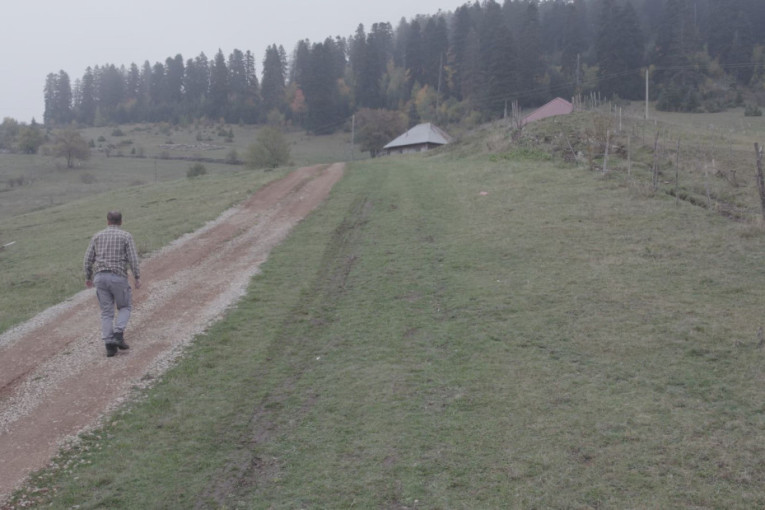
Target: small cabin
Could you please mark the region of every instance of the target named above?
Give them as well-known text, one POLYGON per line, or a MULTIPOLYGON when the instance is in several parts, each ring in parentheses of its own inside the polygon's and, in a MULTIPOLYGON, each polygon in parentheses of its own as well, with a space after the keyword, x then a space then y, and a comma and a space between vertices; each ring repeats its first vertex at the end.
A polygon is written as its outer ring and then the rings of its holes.
POLYGON ((447 144, 451 141, 451 137, 442 130, 431 123, 418 124, 383 147, 382 155, 415 153, 422 152, 447 144))

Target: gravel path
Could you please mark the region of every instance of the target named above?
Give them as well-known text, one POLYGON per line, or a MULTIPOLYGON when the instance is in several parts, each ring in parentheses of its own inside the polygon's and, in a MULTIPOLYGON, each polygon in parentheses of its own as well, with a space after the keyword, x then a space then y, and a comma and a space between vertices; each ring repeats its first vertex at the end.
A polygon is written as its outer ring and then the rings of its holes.
POLYGON ((180 354, 183 347, 244 294, 251 278, 273 248, 286 237, 291 228, 326 198, 334 184, 342 177, 344 165, 335 165, 301 168, 259 190, 242 205, 231 209, 198 231, 183 237, 142 262, 142 288, 134 291, 134 306, 126 337, 131 349, 107 359, 99 331, 99 311, 93 290, 84 290, 73 297, 0 336, 0 504, 32 472, 45 466, 66 440, 94 425, 129 396, 131 390, 162 374, 180 354))

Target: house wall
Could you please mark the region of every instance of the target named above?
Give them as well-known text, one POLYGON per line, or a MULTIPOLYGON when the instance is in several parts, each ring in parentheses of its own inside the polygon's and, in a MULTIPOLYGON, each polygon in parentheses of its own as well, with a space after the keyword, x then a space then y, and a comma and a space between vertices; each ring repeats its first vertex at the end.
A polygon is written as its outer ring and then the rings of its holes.
POLYGON ((400 154, 407 154, 423 152, 427 151, 432 148, 440 146, 433 144, 418 144, 416 145, 406 146, 389 149, 388 148, 385 152, 386 155, 400 154))

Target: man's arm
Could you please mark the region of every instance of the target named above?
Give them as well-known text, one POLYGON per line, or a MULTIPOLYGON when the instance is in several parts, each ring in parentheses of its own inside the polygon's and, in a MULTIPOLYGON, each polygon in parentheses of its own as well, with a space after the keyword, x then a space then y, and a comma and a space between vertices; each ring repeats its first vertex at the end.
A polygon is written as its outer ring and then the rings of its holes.
POLYGON ((134 241, 132 235, 128 235, 127 250, 127 258, 135 279, 135 288, 139 290, 141 285, 140 278, 140 272, 139 261, 134 241))
POLYGON ((93 287, 92 276, 92 270, 93 264, 95 260, 95 244, 92 239, 87 250, 84 257, 83 266, 86 281, 85 283, 88 288, 93 287))

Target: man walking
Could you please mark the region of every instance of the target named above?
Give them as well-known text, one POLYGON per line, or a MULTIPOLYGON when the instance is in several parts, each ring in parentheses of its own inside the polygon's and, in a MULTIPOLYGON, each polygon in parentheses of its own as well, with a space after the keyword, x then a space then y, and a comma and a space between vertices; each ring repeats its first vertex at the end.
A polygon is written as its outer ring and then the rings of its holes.
POLYGON ((84 258, 84 268, 87 288, 95 287, 101 311, 101 334, 106 346, 107 357, 112 357, 121 349, 130 349, 124 339, 124 334, 132 309, 132 296, 127 270, 129 265, 135 279, 135 288, 140 290, 140 270, 136 248, 131 234, 121 229, 122 215, 119 211, 110 211, 107 215, 107 228, 95 234, 92 238, 84 258), (117 316, 115 324, 115 304, 117 309, 117 316))

